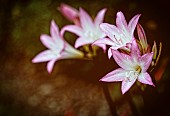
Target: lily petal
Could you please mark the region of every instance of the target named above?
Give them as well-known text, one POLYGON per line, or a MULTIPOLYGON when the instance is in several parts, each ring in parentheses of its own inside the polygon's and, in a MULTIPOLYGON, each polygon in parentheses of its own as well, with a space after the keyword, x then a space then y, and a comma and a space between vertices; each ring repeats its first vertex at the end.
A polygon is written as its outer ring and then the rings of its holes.
POLYGON ((131 81, 126 80, 122 81, 122 85, 121 88, 122 94, 126 93, 131 87, 135 82, 137 78, 138 77, 135 77, 131 79, 131 81))
POLYGON ((142 68, 142 72, 146 72, 150 65, 152 60, 153 55, 153 51, 152 53, 147 53, 142 56, 139 58, 139 62, 141 63, 142 68))
POLYGON ((52 60, 47 63, 47 70, 50 74, 51 73, 54 66, 54 64, 56 61, 56 59, 52 60))
POLYGON ((50 49, 53 48, 57 47, 55 46, 54 43, 53 39, 49 36, 45 34, 42 34, 40 37, 40 39, 43 45, 50 49))
POLYGON ((142 47, 143 53, 143 54, 147 52, 148 46, 146 36, 144 30, 140 24, 137 24, 137 30, 138 36, 142 47))
POLYGON ((59 57, 59 55, 55 54, 50 50, 46 50, 42 52, 37 55, 32 61, 34 63, 44 62, 49 61, 51 60, 59 57))
POLYGON ((119 29, 126 31, 127 29, 127 23, 125 19, 124 14, 120 11, 118 12, 117 13, 116 24, 119 29))
POLYGON ((132 36, 133 34, 135 29, 138 22, 139 18, 141 15, 139 14, 137 15, 135 15, 130 21, 128 25, 128 27, 131 33, 132 36))
POLYGON ((55 23, 53 19, 51 22, 50 31, 52 37, 54 38, 58 38, 59 36, 59 31, 58 27, 55 23))
POLYGON ((93 43, 95 41, 89 38, 85 38, 81 37, 77 39, 75 43, 75 48, 77 48, 84 45, 93 43))
POLYGON ((109 45, 113 45, 115 43, 109 38, 101 38, 99 39, 94 42, 93 43, 92 45, 104 44, 109 45))
POLYGON ((110 59, 112 55, 112 49, 110 47, 108 50, 108 58, 110 59))
POLYGON ((107 9, 105 8, 101 10, 100 10, 97 15, 94 21, 95 25, 98 26, 99 26, 99 24, 103 22, 105 13, 107 9))
POLYGON ((86 11, 81 8, 80 8, 79 12, 80 10, 79 15, 81 16, 79 16, 82 28, 85 30, 91 30, 89 29, 93 30, 94 26, 93 22, 91 18, 87 13, 86 11))
POLYGON ((63 36, 65 31, 68 31, 73 33, 79 36, 82 36, 83 35, 83 31, 82 28, 76 25, 66 25, 68 26, 64 26, 61 30, 61 36, 63 36))
POLYGON ((78 10, 66 4, 62 3, 58 9, 61 13, 63 15, 69 20, 73 22, 78 16, 78 10))
MULTIPOLYGON (((116 50, 120 47, 118 46, 113 46, 109 48, 108 51, 108 58, 110 59, 113 53, 112 54, 112 50, 116 50)), ((116 44, 115 43, 115 45, 116 45, 116 44)))
POLYGON ((55 22, 54 21, 53 19, 51 22, 51 25, 50 30, 53 41, 53 43, 54 43, 56 47, 54 48, 62 49, 64 45, 64 39, 63 41, 62 37, 60 37, 59 29, 55 22))
POLYGON ((118 36, 120 36, 118 30, 116 26, 106 23, 101 23, 100 25, 100 29, 111 39, 115 42, 116 42, 115 37, 116 36, 120 37, 118 36))
POLYGON ((100 80, 100 81, 111 82, 123 81, 126 75, 126 71, 124 69, 120 68, 117 69, 111 72, 106 75, 101 79, 100 80))
POLYGON ((137 43, 135 39, 132 41, 131 51, 131 55, 136 58, 138 58, 140 55, 140 51, 137 43))
POLYGON ((141 73, 138 78, 138 81, 144 84, 146 84, 150 85, 155 86, 152 81, 151 77, 150 76, 146 71, 145 73, 141 73))
POLYGON ((105 44, 99 44, 95 45, 103 49, 104 53, 105 52, 107 47, 106 46, 105 44))
POLYGON ((73 58, 82 58, 84 56, 83 52, 80 51, 74 48, 69 44, 65 42, 65 49, 64 49, 62 53, 61 51, 61 55, 60 59, 64 59, 73 58))
POLYGON ((134 70, 135 65, 136 65, 133 60, 132 57, 131 57, 128 55, 121 53, 120 52, 116 50, 112 50, 112 54, 114 59, 119 66, 126 70, 134 70))

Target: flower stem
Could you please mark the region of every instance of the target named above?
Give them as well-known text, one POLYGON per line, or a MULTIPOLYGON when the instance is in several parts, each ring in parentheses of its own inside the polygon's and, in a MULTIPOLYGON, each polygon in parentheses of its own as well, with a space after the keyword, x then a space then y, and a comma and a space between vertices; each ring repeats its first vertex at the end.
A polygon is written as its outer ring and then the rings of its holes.
POLYGON ((129 98, 129 103, 131 108, 132 114, 132 115, 137 116, 139 116, 139 114, 133 100, 132 101, 133 97, 131 94, 127 97, 129 97, 128 100, 129 98))
POLYGON ((110 108, 110 109, 112 116, 117 116, 116 107, 116 106, 113 101, 110 95, 109 90, 107 84, 101 83, 101 85, 103 89, 104 94, 110 108))

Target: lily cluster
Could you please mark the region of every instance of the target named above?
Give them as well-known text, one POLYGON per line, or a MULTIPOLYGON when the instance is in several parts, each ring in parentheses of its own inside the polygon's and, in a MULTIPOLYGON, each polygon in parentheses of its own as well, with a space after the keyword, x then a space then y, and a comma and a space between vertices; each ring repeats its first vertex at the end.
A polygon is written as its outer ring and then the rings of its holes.
POLYGON ((70 6, 65 4, 61 4, 61 5, 58 9, 64 17, 73 23, 72 25, 67 25, 63 27, 60 32, 56 23, 52 19, 51 23, 50 32, 51 35, 42 34, 40 37, 41 43, 49 49, 43 51, 33 58, 32 62, 35 63, 43 62, 47 62, 47 72, 51 73, 54 66, 55 62, 62 59, 79 58, 92 58, 97 55, 96 50, 102 48, 103 52, 107 51, 108 55, 108 60, 113 58, 116 63, 121 67, 110 72, 100 79, 100 81, 111 82, 122 81, 121 90, 123 94, 128 91, 133 84, 137 81, 141 82, 141 83, 150 85, 155 86, 149 73, 156 65, 159 59, 161 51, 161 42, 160 44, 160 48, 158 53, 156 42, 155 41, 152 48, 147 42, 144 30, 138 22, 141 15, 139 14, 135 15, 129 22, 128 25, 123 13, 121 11, 117 12, 116 19, 116 25, 109 24, 107 23, 103 23, 104 17, 107 9, 105 8, 99 11, 95 18, 96 19, 92 19, 86 11, 82 8, 76 9, 70 6), (77 35, 77 38, 74 46, 70 45, 64 38, 64 35, 66 31, 70 32, 77 35), (134 38, 134 32, 137 27, 138 38, 134 38), (81 50, 78 48, 84 48, 81 50), (149 68, 151 70, 148 72, 149 68))

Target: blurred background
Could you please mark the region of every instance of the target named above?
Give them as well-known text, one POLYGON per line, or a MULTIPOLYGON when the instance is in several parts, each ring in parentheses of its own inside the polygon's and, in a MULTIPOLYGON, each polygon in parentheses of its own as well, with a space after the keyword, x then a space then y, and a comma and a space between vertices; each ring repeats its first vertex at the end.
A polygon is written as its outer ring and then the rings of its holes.
MULTIPOLYGON (((114 110, 116 110, 118 116, 123 116, 164 115, 162 116, 170 115, 169 111, 170 105, 170 90, 169 92, 170 84, 169 48, 170 50, 169 21, 170 8, 168 1, 124 0, 44 0, 0 0, 0 116, 111 116, 114 110), (46 63, 33 64, 31 61, 35 55, 46 48, 40 43, 39 36, 44 33, 49 34, 50 23, 53 18, 61 30, 64 25, 71 24, 68 20, 63 17, 57 9, 62 2, 76 8, 82 7, 94 18, 98 11, 103 8, 107 8, 107 10, 104 21, 115 25, 116 14, 118 10, 124 13, 127 22, 136 14, 142 14, 140 18, 139 23, 144 27, 149 44, 152 45, 154 40, 158 43, 162 42, 163 46, 160 60, 152 75, 157 80, 155 88, 147 86, 144 92, 131 92, 131 94, 121 95, 120 87, 120 83, 106 83, 102 84, 97 80, 118 66, 111 60, 107 60, 107 55, 100 52, 98 52, 99 58, 97 56, 94 61, 72 60, 63 60, 57 62, 52 73, 50 75, 46 70, 46 63), (112 101, 108 103, 108 95, 102 88, 102 86, 108 86, 112 101)), ((74 35, 70 34, 68 41, 73 45, 75 39, 69 39, 77 37, 74 35)))

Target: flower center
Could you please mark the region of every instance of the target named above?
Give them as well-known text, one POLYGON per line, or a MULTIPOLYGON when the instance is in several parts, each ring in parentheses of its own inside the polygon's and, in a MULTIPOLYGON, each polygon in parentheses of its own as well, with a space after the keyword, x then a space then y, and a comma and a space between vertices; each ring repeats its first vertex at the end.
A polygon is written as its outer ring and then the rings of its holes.
POLYGON ((114 38, 117 45, 124 45, 124 42, 122 40, 120 36, 120 38, 114 35, 114 38))
POLYGON ((126 72, 126 76, 125 81, 126 81, 130 82, 138 77, 141 71, 142 70, 140 66, 137 66, 135 69, 135 71, 132 71, 126 72))
POLYGON ((126 76, 125 81, 126 81, 130 82, 139 76, 139 73, 136 71, 128 71, 130 72, 126 72, 126 76))
POLYGON ((94 40, 97 40, 98 39, 96 34, 90 31, 86 31, 85 34, 85 36, 94 40))
POLYGON ((142 67, 138 66, 135 68, 136 72, 140 73, 142 69, 140 68, 142 67))

